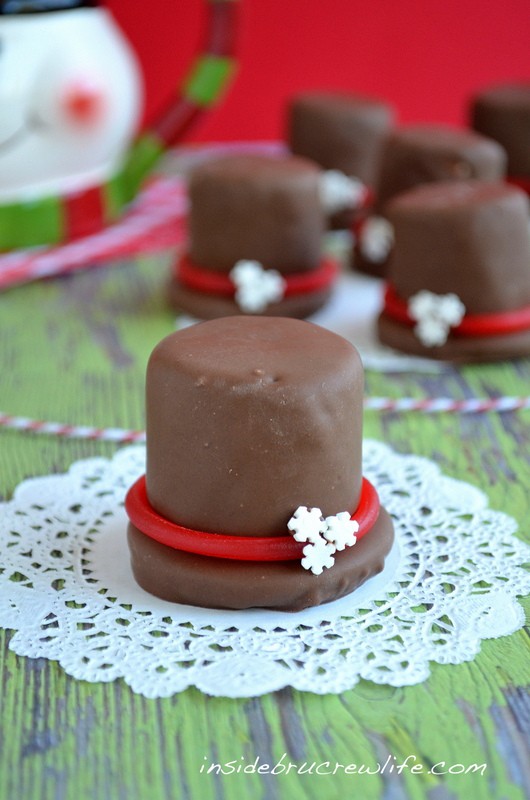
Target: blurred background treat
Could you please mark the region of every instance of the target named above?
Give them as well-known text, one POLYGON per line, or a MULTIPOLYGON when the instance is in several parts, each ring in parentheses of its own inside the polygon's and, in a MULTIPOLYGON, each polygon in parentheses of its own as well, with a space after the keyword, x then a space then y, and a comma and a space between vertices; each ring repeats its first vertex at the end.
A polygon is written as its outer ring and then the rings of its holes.
POLYGON ((336 275, 336 268, 329 258, 324 258, 323 239, 326 223, 319 192, 321 171, 313 161, 295 156, 276 157, 240 154, 213 159, 193 169, 189 183, 189 233, 188 252, 179 254, 170 286, 170 299, 173 306, 198 318, 207 319, 241 313, 305 317, 315 312, 328 300, 336 275))
MULTIPOLYGON (((66 10, 20 15, 27 21, 48 18, 50 27, 62 15, 108 16, 107 22, 128 52, 133 73, 134 104, 125 133, 121 133, 119 153, 113 151, 110 167, 85 183, 87 172, 82 162, 90 150, 82 146, 78 165, 69 160, 65 183, 42 194, 42 210, 25 201, 6 210, 12 199, 3 180, 4 199, 0 227, 0 249, 5 250, 42 243, 59 243, 83 236, 117 218, 166 145, 183 144, 279 142, 286 144, 286 120, 290 103, 294 97, 321 95, 375 98, 383 109, 394 109, 400 129, 419 124, 469 126, 470 101, 491 85, 527 81, 530 73, 530 21, 525 0, 512 0, 508 9, 497 0, 485 8, 478 0, 423 3, 418 0, 405 0, 397 6, 389 0, 367 6, 355 0, 293 0, 287 4, 280 0, 191 0, 177 5, 171 0, 161 0, 148 8, 125 0, 109 0, 103 4, 86 0, 71 0, 66 10), (164 114, 179 98, 174 114, 164 114), (140 72, 144 89, 141 104, 140 72), (132 135, 148 131, 137 140, 132 135), (84 179, 78 182, 78 167, 84 179), (68 193, 68 204, 61 200, 68 193)), ((98 107, 94 81, 83 82, 63 106, 74 120, 78 145, 84 143, 98 107)), ((62 7, 63 0, 8 0, 0 5, 0 20, 6 20, 14 7, 24 10, 35 5, 62 7)), ((391 243, 391 232, 378 222, 372 238, 377 259, 391 243)), ((28 157, 20 174, 29 184, 40 177, 27 174, 28 157)), ((40 170, 53 162, 40 156, 35 162, 40 170)), ((3 52, 4 66, 8 66, 13 53, 3 52)), ((89 53, 89 43, 84 36, 82 52, 89 53)), ((51 84, 38 100, 44 104, 51 84)), ((371 182, 371 176, 360 175, 361 181, 371 182)), ((373 175, 378 171, 375 163, 368 170, 373 175)), ((345 218, 332 221, 344 226, 345 218)), ((41 50, 47 37, 39 38, 41 50)))
POLYGON ((379 320, 379 335, 385 344, 412 354, 456 361, 485 361, 524 356, 530 354, 530 239, 528 233, 528 199, 523 191, 504 182, 470 180, 441 182, 418 186, 395 197, 387 206, 387 214, 394 231, 395 243, 389 260, 388 279, 384 307, 379 320))
POLYGON ((510 181, 530 192, 530 81, 525 83, 501 84, 487 88, 472 98, 470 113, 472 126, 477 131, 496 140, 506 150, 508 161, 508 176, 510 181))
POLYGON ((354 257, 354 268, 380 278, 386 274, 388 259, 393 241, 393 232, 386 218, 386 206, 392 198, 417 186, 442 181, 460 181, 474 179, 489 181, 499 181, 505 179, 507 157, 504 149, 498 142, 470 130, 437 124, 405 125, 389 135, 382 147, 373 204, 370 215, 358 225, 354 257))
POLYGON ((294 154, 313 159, 324 171, 322 178, 322 198, 330 220, 330 227, 338 229, 351 227, 357 217, 370 202, 377 181, 382 149, 394 122, 394 110, 391 105, 374 98, 345 93, 327 92, 306 92, 293 97, 287 108, 286 119, 286 134, 288 146, 294 154))

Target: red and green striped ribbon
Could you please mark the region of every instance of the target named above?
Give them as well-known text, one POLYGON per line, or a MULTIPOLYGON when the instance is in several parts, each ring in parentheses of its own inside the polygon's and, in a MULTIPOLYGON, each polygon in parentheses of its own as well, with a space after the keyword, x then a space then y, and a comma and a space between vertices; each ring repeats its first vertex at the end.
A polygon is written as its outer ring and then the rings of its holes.
POLYGON ((143 181, 162 153, 163 145, 151 134, 146 134, 138 139, 128 153, 122 169, 112 178, 103 184, 63 196, 50 196, 30 201, 0 206, 0 250, 5 251, 42 245, 54 245, 95 233, 118 218, 124 209, 135 197, 143 181))

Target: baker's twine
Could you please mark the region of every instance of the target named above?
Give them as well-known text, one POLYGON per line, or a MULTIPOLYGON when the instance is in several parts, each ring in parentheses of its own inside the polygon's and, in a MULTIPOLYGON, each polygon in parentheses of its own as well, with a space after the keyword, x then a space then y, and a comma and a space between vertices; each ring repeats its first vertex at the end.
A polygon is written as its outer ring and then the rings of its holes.
MULTIPOLYGON (((364 399, 364 410, 392 413, 410 412, 471 414, 490 412, 502 413, 530 409, 530 396, 520 397, 474 398, 459 400, 448 398, 428 398, 424 399, 371 397, 364 399)), ((72 425, 63 423, 39 420, 0 412, 0 427, 16 431, 54 436, 61 438, 114 442, 120 444, 145 442, 145 430, 133 430, 115 427, 100 427, 81 425, 72 425)))

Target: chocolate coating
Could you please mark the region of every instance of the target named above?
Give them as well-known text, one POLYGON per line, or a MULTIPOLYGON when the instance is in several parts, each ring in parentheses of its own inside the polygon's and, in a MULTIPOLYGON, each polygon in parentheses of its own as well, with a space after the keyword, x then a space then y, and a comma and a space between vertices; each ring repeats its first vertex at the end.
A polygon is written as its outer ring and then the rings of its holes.
POLYGON ((530 331, 524 331, 516 333, 485 337, 449 337, 445 344, 437 347, 425 347, 414 333, 412 329, 398 323, 382 314, 377 321, 377 330, 379 338, 383 343, 395 349, 416 356, 465 364, 491 362, 501 360, 527 357, 530 353, 530 331))
POLYGON ((316 576, 302 568, 298 561, 273 562, 245 562, 211 558, 174 550, 149 538, 129 524, 128 537, 133 573, 139 585, 147 591, 167 601, 213 608, 244 609, 254 607, 263 607, 287 611, 294 611, 328 602, 348 594, 383 569, 385 558, 391 548, 394 537, 392 521, 385 510, 381 509, 380 515, 371 532, 354 546, 336 554, 333 567, 316 576))
POLYGON ((243 259, 259 260, 265 268, 278 270, 285 274, 307 271, 317 268, 321 259, 322 238, 325 223, 320 203, 318 185, 320 171, 317 166, 304 159, 294 157, 278 158, 254 155, 240 155, 227 157, 204 163, 193 171, 189 186, 190 208, 189 216, 190 256, 198 264, 210 270, 228 273, 237 261, 243 259))
MULTIPOLYGON (((417 186, 435 182, 456 181, 475 179, 497 181, 504 178, 506 170, 506 153, 498 143, 474 132, 442 126, 424 125, 410 125, 395 131, 386 139, 381 158, 381 165, 374 206, 374 213, 386 216, 386 204, 394 197, 417 186)), ((366 258, 359 248, 355 246, 352 265, 359 271, 377 277, 384 277, 387 273, 389 261, 373 262, 366 258)))
POLYGON ((515 309, 530 303, 530 238, 528 228, 528 199, 522 191, 502 183, 487 183, 478 182, 444 183, 419 187, 394 199, 387 207, 387 215, 394 228, 395 242, 389 265, 389 279, 403 299, 408 299, 422 288, 438 294, 453 292, 461 299, 469 313, 483 313, 515 309))
MULTIPOLYGON (((319 191, 320 171, 316 165, 302 158, 277 158, 242 154, 206 162, 194 170, 190 179, 189 252, 193 261, 208 270, 229 273, 237 261, 244 259, 258 260, 265 269, 275 269, 285 275, 312 271, 318 267, 322 258, 322 240, 325 222, 319 191)), ((202 319, 209 319, 242 313, 233 299, 190 289, 172 277, 169 287, 169 298, 172 306, 202 319)), ((267 315, 304 318, 317 310, 328 300, 330 289, 286 298, 267 307, 267 315)))
MULTIPOLYGON (((287 522, 299 505, 318 506, 325 516, 358 507, 361 485, 363 370, 357 351, 345 339, 310 323, 282 318, 237 316, 203 323, 167 336, 153 351, 147 370, 147 493, 152 507, 169 520, 197 530, 245 536, 287 535, 287 522)), ((130 523, 128 537, 133 573, 141 588, 168 601, 201 606, 238 609, 262 607, 294 611, 342 597, 382 570, 394 538, 393 523, 383 507, 374 526, 356 545, 335 554, 335 565, 318 576, 304 570, 299 561, 251 562, 207 557, 175 550, 153 540, 130 523)))
POLYGON ((439 181, 477 179, 491 181, 501 180, 505 176, 506 166, 506 153, 498 143, 477 133, 448 127, 428 125, 415 125, 401 128, 388 137, 383 148, 376 200, 376 210, 380 213, 391 198, 418 185, 439 181))
POLYGON ((382 101, 365 97, 335 93, 314 92, 300 95, 292 100, 288 109, 287 136, 289 145, 293 153, 313 159, 325 169, 335 169, 358 178, 368 185, 373 187, 377 174, 382 144, 393 123, 394 113, 390 105, 382 101))
MULTIPOLYGON (((388 276, 399 296, 406 300, 423 289, 439 294, 456 293, 470 314, 509 311, 530 304, 530 238, 528 228, 528 200, 523 192, 505 184, 471 181, 456 183, 440 183, 416 188, 395 198, 387 207, 388 218, 394 227, 395 243, 389 262, 388 276)), ((412 330, 383 315, 379 321, 379 336, 384 343, 417 355, 454 360, 485 360, 522 355, 530 351, 530 332, 488 337, 451 337, 442 347, 424 347, 412 330)))
POLYGON ((357 508, 361 485, 363 370, 357 351, 346 340, 313 324, 292 319, 239 316, 202 323, 167 336, 154 350, 147 369, 147 492, 151 505, 167 519, 197 530, 244 535, 285 535, 287 521, 299 505, 321 508, 325 516, 357 508))
POLYGON ((476 131, 495 140, 505 148, 508 158, 508 173, 514 176, 530 178, 530 83, 522 84, 504 85, 490 88, 478 94, 471 102, 471 124, 476 131))

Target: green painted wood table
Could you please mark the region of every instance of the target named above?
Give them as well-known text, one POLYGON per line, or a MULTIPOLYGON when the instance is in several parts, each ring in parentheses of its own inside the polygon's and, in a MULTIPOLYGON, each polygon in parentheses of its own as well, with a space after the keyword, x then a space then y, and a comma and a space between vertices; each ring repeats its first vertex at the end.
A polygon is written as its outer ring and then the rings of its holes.
MULTIPOLYGON (((191 689, 167 699, 149 700, 132 692, 124 683, 94 684, 73 680, 54 662, 16 657, 8 648, 11 632, 2 632, 0 766, 0 800, 168 800, 172 798, 385 798, 399 800, 406 798, 508 798, 518 800, 530 794, 530 700, 527 692, 530 675, 530 640, 526 629, 509 637, 484 642, 476 660, 456 666, 433 666, 431 677, 419 686, 396 689, 363 682, 341 695, 318 696, 286 689, 260 698, 235 700, 212 698, 191 689), (245 758, 245 763, 276 764, 283 756, 306 771, 220 775, 200 771, 202 764, 245 758), (409 765, 391 773, 318 775, 309 767, 329 761, 367 766, 373 771, 390 756, 409 765), (419 762, 427 767, 442 762, 441 774, 413 773, 409 766, 419 762), (487 765, 485 769, 448 772, 455 765, 487 765)), ((76 424, 142 429, 144 372, 148 355, 157 341, 174 329, 174 318, 166 305, 164 287, 170 262, 167 256, 125 262, 8 291, 0 297, 0 409, 12 414, 76 424)), ((424 455, 438 462, 446 474, 472 483, 487 492, 492 507, 512 514, 520 525, 520 536, 530 540, 530 411, 465 415, 365 412, 365 435, 388 442, 398 452, 424 455)), ((367 374, 367 395, 396 397, 529 395, 530 361, 449 370, 437 376, 367 374)), ((29 476, 65 471, 78 458, 114 454, 118 445, 33 435, 4 429, 0 433, 0 494, 7 500, 19 482, 29 476)))

